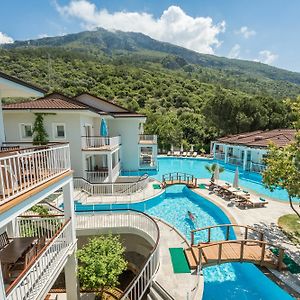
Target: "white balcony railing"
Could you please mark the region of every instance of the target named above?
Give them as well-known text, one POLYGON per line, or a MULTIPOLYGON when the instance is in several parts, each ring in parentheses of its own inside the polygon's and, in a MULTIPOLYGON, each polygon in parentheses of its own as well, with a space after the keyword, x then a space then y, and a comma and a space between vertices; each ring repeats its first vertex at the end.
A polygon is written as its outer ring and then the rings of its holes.
POLYGON ((214 158, 218 160, 224 160, 225 158, 225 153, 220 153, 216 152, 215 155, 215 157, 214 158))
POLYGON ((87 137, 82 137, 82 149, 89 150, 89 149, 98 150, 109 150, 113 149, 117 147, 121 144, 121 137, 119 136, 111 137, 91 136, 85 136, 87 137))
POLYGON ((156 160, 149 156, 150 157, 141 157, 140 160, 139 167, 142 168, 156 168, 156 160))
POLYGON ((229 164, 238 165, 240 166, 243 165, 243 160, 241 158, 233 157, 228 157, 227 161, 229 164))
POLYGON ((143 213, 130 210, 118 211, 89 214, 83 214, 77 215, 76 224, 77 222, 77 230, 96 228, 107 228, 108 230, 111 228, 133 228, 138 230, 149 236, 154 246, 140 271, 125 290, 121 298, 125 300, 132 299, 142 299, 142 297, 151 283, 159 265, 159 243, 160 235, 158 226, 153 218, 143 213))
POLYGON ((252 172, 260 173, 263 172, 266 167, 266 165, 264 164, 251 162, 250 164, 250 168, 252 172))
POLYGON ((144 144, 157 144, 157 135, 150 135, 142 134, 140 135, 139 136, 139 143, 144 144))
POLYGON ((150 180, 148 176, 144 176, 135 182, 112 183, 91 183, 86 180, 82 178, 75 177, 73 183, 74 181, 74 189, 84 191, 88 193, 88 194, 92 196, 111 195, 130 195, 136 193, 145 189, 150 180))
POLYGON ((94 183, 98 183, 103 182, 107 180, 108 180, 108 171, 86 171, 86 178, 89 182, 94 183))
MULTIPOLYGON (((38 253, 36 257, 7 289, 6 291, 8 300, 16 300, 39 299, 44 296, 43 293, 52 286, 50 284, 53 277, 57 275, 64 263, 68 255, 69 251, 73 246, 71 239, 71 233, 72 229, 70 220, 61 226, 59 230, 56 230, 56 234, 50 239, 46 243, 45 247, 38 253)), ((48 229, 52 224, 50 223, 56 218, 52 218, 52 221, 48 221, 48 229)), ((28 218, 26 222, 32 222, 28 218)))
POLYGON ((70 152, 68 144, 57 144, 57 145, 26 148, 0 152, 0 205, 1 205, 39 185, 48 181, 56 177, 69 170, 70 170, 70 152))

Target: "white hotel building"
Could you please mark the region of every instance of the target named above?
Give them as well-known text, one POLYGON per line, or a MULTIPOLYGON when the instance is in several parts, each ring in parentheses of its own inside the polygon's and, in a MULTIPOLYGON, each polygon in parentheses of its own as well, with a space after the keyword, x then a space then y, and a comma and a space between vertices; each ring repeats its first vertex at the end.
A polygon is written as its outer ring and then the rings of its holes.
POLYGON ((6 140, 13 142, 32 142, 32 132, 36 114, 43 114, 44 124, 50 142, 69 142, 71 151, 71 163, 75 177, 81 177, 93 183, 110 182, 116 182, 121 170, 128 171, 153 170, 157 169, 157 137, 153 135, 143 135, 143 125, 146 120, 146 116, 128 110, 104 99, 86 93, 70 98, 58 93, 54 93, 33 101, 3 105, 3 114, 6 140), (100 135, 100 125, 103 118, 107 124, 108 136, 104 137, 100 135))
POLYGON ((211 143, 211 152, 214 158, 226 164, 229 164, 241 167, 245 171, 255 172, 260 173, 264 168, 264 164, 263 160, 266 154, 269 143, 271 142, 280 147, 287 145, 294 141, 296 130, 290 129, 276 129, 268 131, 257 131, 244 133, 222 137, 211 143))

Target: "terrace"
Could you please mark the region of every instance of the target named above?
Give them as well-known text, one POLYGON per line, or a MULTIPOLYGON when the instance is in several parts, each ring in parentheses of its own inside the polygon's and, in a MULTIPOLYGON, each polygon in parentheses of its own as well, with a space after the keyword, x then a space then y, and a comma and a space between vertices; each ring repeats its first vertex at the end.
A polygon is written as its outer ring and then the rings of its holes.
POLYGON ((56 144, 34 147, 21 148, 27 145, 5 144, 0 148, 5 150, 0 152, 0 207, 6 203, 23 194, 71 170, 70 163, 70 159, 69 144, 56 144))
POLYGON ((116 148, 120 145, 121 145, 121 137, 119 136, 112 137, 94 136, 83 136, 81 137, 82 143, 82 150, 89 151, 110 151, 116 148))
POLYGON ((152 135, 140 134, 139 137, 139 143, 142 144, 157 144, 157 135, 152 135))

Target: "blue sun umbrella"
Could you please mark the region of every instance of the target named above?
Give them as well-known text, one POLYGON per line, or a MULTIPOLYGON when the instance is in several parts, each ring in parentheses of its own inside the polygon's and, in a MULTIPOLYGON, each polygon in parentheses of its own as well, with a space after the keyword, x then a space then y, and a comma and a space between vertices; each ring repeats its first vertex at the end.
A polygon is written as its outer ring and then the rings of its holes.
POLYGON ((101 121, 100 132, 100 136, 105 137, 109 136, 108 135, 108 129, 107 124, 105 120, 106 119, 102 119, 101 121))

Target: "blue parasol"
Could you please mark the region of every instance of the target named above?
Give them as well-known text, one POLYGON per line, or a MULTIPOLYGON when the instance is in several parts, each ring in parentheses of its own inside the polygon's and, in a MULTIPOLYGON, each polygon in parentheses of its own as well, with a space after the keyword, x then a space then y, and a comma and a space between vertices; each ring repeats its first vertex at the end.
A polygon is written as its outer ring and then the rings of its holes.
POLYGON ((108 131, 107 124, 105 120, 106 119, 102 119, 101 121, 100 132, 100 136, 105 137, 109 136, 108 135, 108 131))

